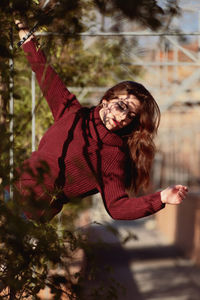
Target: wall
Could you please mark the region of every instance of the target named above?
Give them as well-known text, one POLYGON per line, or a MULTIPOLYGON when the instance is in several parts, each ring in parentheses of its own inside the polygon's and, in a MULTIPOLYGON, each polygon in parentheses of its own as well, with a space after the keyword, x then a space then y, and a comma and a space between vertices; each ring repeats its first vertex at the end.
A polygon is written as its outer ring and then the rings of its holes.
POLYGON ((169 242, 176 245, 182 252, 186 257, 193 259, 196 263, 200 265, 200 192, 189 192, 188 196, 179 206, 173 205, 166 205, 165 209, 156 214, 157 228, 162 232, 169 242))

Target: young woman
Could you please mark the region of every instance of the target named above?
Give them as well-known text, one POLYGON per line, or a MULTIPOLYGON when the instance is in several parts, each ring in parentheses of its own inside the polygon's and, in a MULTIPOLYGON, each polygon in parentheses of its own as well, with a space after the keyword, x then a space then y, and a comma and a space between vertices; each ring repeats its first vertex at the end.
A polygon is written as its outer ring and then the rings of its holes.
MULTIPOLYGON (((36 74, 37 79, 54 117, 54 124, 50 127, 41 140, 38 149, 23 164, 19 180, 16 184, 16 188, 22 196, 24 202, 28 201, 33 194, 38 203, 44 205, 35 211, 31 209, 25 213, 31 218, 41 219, 50 219, 62 209, 63 205, 77 197, 82 198, 100 191, 106 209, 113 219, 133 220, 152 214, 164 208, 165 204, 180 204, 187 192, 187 187, 180 185, 169 187, 160 192, 140 197, 128 197, 127 189, 133 188, 135 192, 148 185, 151 164, 155 151, 153 139, 158 127, 160 115, 159 108, 151 94, 141 84, 129 81, 121 82, 107 91, 97 106, 90 109, 82 107, 74 95, 69 92, 59 77, 47 62, 43 53, 37 45, 33 35, 22 46, 32 69, 36 74), (48 165, 48 172, 44 171, 48 165)), ((28 32, 20 22, 16 20, 21 40, 28 32)))

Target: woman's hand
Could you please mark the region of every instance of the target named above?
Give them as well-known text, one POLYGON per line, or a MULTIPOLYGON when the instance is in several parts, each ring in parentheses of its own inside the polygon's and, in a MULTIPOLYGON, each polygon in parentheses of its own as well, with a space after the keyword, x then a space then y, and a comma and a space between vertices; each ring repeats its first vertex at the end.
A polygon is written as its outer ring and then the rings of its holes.
POLYGON ((176 186, 169 187, 161 191, 161 201, 165 204, 180 204, 186 196, 188 191, 188 188, 186 186, 180 185, 174 185, 176 186))
MULTIPOLYGON (((18 29, 18 31, 20 39, 21 41, 29 32, 29 31, 26 25, 22 22, 18 20, 15 20, 15 24, 18 29)), ((34 36, 32 35, 23 43, 25 43, 31 40, 34 36)))

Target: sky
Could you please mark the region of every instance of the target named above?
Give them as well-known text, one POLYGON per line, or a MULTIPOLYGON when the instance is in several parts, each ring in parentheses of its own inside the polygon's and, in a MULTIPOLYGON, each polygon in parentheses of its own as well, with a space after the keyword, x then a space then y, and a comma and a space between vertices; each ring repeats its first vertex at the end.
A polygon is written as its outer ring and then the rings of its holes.
POLYGON ((198 31, 198 17, 200 20, 200 16, 198 14, 198 10, 200 14, 200 1, 198 0, 179 0, 179 6, 183 9, 182 11, 182 15, 177 18, 174 19, 173 24, 184 32, 184 31, 189 32, 194 31, 198 31))

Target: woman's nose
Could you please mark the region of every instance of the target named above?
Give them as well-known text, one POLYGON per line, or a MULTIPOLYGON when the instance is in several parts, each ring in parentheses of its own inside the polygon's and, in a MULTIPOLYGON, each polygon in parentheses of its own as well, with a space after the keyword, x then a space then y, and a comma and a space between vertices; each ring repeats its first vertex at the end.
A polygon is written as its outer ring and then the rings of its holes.
POLYGON ((128 116, 129 112, 128 108, 126 111, 124 111, 120 114, 121 120, 125 120, 128 116))

